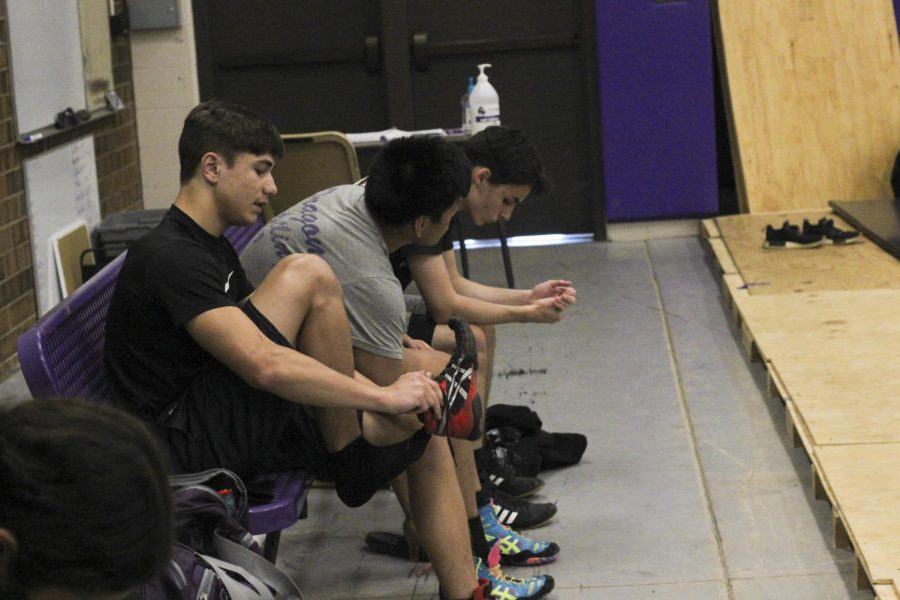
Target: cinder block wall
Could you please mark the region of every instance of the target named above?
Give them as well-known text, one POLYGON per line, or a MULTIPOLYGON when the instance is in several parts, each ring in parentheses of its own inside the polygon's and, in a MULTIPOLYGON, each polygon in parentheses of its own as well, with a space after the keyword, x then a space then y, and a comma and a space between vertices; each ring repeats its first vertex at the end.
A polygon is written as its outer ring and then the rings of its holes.
MULTIPOLYGON (((36 305, 30 235, 24 187, 23 160, 87 135, 94 135, 101 215, 143 208, 137 131, 135 118, 131 50, 128 34, 112 39, 112 58, 115 89, 126 104, 126 109, 116 115, 59 136, 26 147, 16 144, 16 130, 14 114, 14 93, 9 66, 9 32, 5 1, 0 3, 0 381, 18 367, 15 345, 18 334, 36 320, 36 305)), ((124 0, 116 0, 116 8, 121 10, 124 0)))

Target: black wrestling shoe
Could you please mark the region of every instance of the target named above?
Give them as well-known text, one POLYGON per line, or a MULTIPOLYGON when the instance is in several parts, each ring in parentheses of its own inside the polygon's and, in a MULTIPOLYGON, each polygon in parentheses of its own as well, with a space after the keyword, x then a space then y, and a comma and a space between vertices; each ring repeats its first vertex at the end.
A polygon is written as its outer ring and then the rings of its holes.
POLYGON ((489 491, 493 500, 498 522, 508 527, 518 530, 524 530, 538 527, 548 522, 554 517, 558 510, 556 505, 552 503, 535 503, 513 497, 497 490, 489 491))
POLYGON ((544 482, 540 478, 520 476, 516 474, 513 457, 504 447, 486 443, 484 448, 476 450, 475 454, 480 482, 484 488, 495 488, 505 493, 518 498, 526 497, 535 493, 544 487, 544 482))

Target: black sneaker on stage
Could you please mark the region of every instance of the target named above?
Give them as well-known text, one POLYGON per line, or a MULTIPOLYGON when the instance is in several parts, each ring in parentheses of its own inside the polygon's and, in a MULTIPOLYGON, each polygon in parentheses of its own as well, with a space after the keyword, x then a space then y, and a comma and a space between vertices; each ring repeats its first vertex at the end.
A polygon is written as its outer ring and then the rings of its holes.
POLYGON ((796 249, 817 247, 823 243, 823 235, 812 235, 801 232, 799 227, 791 224, 786 220, 780 229, 776 229, 770 225, 766 225, 763 247, 767 249, 796 249))
POLYGON ((557 512, 557 506, 552 503, 535 503, 513 497, 502 492, 494 490, 491 494, 496 511, 497 519, 502 525, 518 530, 525 530, 541 526, 551 520, 557 512))
POLYGON ((803 234, 810 236, 820 236, 830 241, 835 245, 844 245, 862 241, 859 237, 859 231, 848 231, 842 230, 834 226, 834 220, 823 217, 815 224, 811 224, 806 218, 803 223, 803 234))

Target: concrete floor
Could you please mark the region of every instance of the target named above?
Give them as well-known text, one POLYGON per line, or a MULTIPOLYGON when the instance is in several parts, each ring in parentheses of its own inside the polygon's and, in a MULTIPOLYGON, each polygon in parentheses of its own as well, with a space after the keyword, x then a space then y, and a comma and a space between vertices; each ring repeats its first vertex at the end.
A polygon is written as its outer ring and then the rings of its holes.
MULTIPOLYGON (((853 581, 854 556, 830 546, 830 507, 812 498, 808 460, 786 440, 783 407, 767 396, 764 369, 745 360, 725 312, 707 254, 696 238, 512 249, 518 286, 527 287, 551 277, 571 278, 578 289, 579 303, 556 325, 509 325, 500 327, 492 401, 529 405, 541 415, 547 431, 585 433, 590 443, 580 465, 542 475, 547 483, 540 500, 559 502, 559 515, 547 525, 527 534, 556 542, 563 548, 559 562, 545 567, 508 569, 515 575, 550 572, 558 585, 549 598, 686 600, 690 599, 871 599, 871 593, 856 591, 853 581)), ((435 576, 415 577, 412 564, 367 552, 362 541, 367 530, 400 530, 401 513, 389 492, 381 492, 366 506, 353 510, 343 507, 331 490, 312 490, 308 518, 284 533, 278 563, 296 579, 309 599, 437 598, 435 576)), ((498 249, 470 252, 474 280, 500 285, 503 280, 498 249)), ((0 405, 24 393, 20 374, 0 385, 0 405)))
MULTIPOLYGON (((785 436, 783 407, 767 395, 764 369, 745 360, 724 308, 706 252, 695 238, 512 249, 518 286, 528 287, 553 276, 571 279, 577 287, 579 302, 557 325, 509 325, 500 327, 492 401, 529 405, 539 413, 547 431, 585 433, 590 442, 580 465, 542 475, 547 483, 540 500, 559 502, 559 514, 549 525, 527 533, 534 538, 556 541, 562 548, 560 561, 547 567, 508 569, 512 574, 551 573, 557 581, 551 598, 796 600, 869 599, 872 593, 855 591, 853 553, 830 548, 830 506, 812 498, 809 464, 802 450, 794 449, 785 436)), ((311 598, 437 598, 435 576, 414 577, 411 564, 364 550, 364 533, 376 529, 400 531, 401 514, 389 492, 381 492, 367 505, 353 511, 342 506, 331 490, 312 490, 309 517, 284 534, 279 561, 311 598)), ((503 284, 498 249, 471 251, 472 278, 486 283, 503 284)))

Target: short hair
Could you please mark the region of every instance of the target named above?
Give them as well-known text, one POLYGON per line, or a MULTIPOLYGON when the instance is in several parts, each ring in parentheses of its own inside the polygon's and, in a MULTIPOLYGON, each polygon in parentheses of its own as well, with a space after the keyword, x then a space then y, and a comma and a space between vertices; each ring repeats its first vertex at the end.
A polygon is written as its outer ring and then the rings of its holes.
POLYGON ((284 153, 284 145, 277 128, 270 120, 246 107, 238 104, 216 100, 211 100, 202 103, 193 108, 185 119, 179 142, 180 180, 182 185, 191 180, 195 174, 203 155, 208 152, 215 152, 223 156, 228 166, 232 166, 236 155, 243 152, 258 155, 269 153, 278 160, 284 153))
POLYGON ((413 136, 394 139, 378 151, 371 163, 365 187, 365 201, 368 209, 377 222, 383 226, 398 227, 408 223, 424 215, 435 221, 460 198, 468 194, 471 183, 471 165, 461 149, 438 136, 413 136))
MULTIPOLYGON (((7 587, 28 591, 46 587, 57 587, 87 593, 126 591, 146 581, 161 571, 170 556, 173 528, 168 459, 148 428, 140 420, 111 407, 64 400, 31 400, 0 411, 0 527, 11 531, 17 541, 17 549, 10 560, 7 587)), ((0 580, 0 597, 5 584, 0 580)))
POLYGON ((469 138, 463 144, 465 152, 472 165, 486 167, 491 171, 490 183, 496 185, 510 184, 519 185, 528 185, 536 195, 547 190, 548 184, 538 152, 525 136, 521 130, 495 126, 491 126, 469 138))

